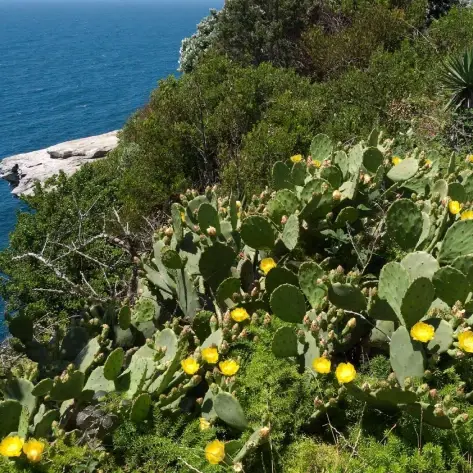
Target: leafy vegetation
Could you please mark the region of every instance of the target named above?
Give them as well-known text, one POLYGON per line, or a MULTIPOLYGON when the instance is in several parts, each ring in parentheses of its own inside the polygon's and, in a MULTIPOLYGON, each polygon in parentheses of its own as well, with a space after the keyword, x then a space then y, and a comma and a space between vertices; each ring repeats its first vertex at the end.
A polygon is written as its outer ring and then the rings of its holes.
POLYGON ((0 256, 0 269, 8 277, 1 286, 12 336, 0 353, 3 366, 0 377, 0 468, 7 472, 78 473, 98 471, 119 473, 247 471, 318 472, 469 472, 471 451, 472 348, 472 223, 471 116, 467 106, 445 109, 447 102, 467 105, 469 55, 461 56, 473 39, 473 10, 447 2, 338 2, 233 0, 201 22, 195 35, 182 43, 180 67, 184 75, 161 80, 148 105, 131 117, 122 132, 119 146, 106 160, 87 166, 70 178, 60 175, 25 200, 32 211, 21 213, 9 247, 0 256), (382 139, 381 127, 394 139, 382 139))

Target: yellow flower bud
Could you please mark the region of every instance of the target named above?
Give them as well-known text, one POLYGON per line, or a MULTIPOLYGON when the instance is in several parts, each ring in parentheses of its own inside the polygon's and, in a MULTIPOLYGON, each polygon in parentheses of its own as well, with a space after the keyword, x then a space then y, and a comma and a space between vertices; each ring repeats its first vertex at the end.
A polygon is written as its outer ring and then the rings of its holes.
POLYGON ((203 431, 208 430, 211 426, 210 422, 206 419, 202 417, 199 420, 199 426, 201 431, 203 431))
POLYGON ((393 156, 391 160, 392 164, 395 166, 399 164, 403 161, 400 157, 396 156, 393 156))

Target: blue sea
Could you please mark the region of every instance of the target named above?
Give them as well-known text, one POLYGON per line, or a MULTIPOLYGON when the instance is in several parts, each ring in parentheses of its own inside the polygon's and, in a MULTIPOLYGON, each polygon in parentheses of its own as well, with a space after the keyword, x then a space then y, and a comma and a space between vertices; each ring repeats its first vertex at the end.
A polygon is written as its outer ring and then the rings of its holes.
MULTIPOLYGON (((208 12, 210 8, 222 8, 224 0, 89 0, 0 0, 0 159, 7 156, 39 149, 68 140, 94 135, 120 128, 135 110, 146 103, 152 89, 156 87, 158 80, 170 74, 176 74, 181 39, 195 32, 196 25, 208 12)), ((8 236, 14 227, 20 202, 11 196, 8 186, 3 180, 0 184, 0 249, 8 245, 8 236)), ((0 299, 0 314, 4 313, 0 299)), ((2 327, 0 323, 0 341, 2 337, 2 327)))

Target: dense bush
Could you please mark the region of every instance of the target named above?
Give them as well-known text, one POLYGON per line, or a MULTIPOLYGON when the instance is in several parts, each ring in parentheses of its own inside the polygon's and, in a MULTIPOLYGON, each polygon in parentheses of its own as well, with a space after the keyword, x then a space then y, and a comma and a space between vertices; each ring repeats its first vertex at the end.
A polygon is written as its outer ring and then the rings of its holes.
POLYGON ((210 186, 203 195, 188 190, 171 208, 170 222, 155 232, 152 252, 140 256, 137 300, 114 298, 84 307, 65 333, 38 341, 25 314, 11 319, 12 347, 24 355, 22 368, 7 374, 1 384, 0 454, 14 460, 2 460, 11 471, 19 472, 28 465, 43 472, 102 470, 106 472, 174 473, 189 471, 318 471, 379 471, 391 467, 394 453, 401 471, 469 471, 465 455, 471 451, 472 347, 471 312, 473 233, 473 171, 462 161, 420 148, 397 156, 398 143, 384 139, 375 129, 368 139, 348 148, 336 147, 326 135, 317 135, 310 144, 311 158, 297 155, 273 165, 271 189, 242 203, 210 186), (85 463, 83 446, 96 449, 96 455, 85 463))

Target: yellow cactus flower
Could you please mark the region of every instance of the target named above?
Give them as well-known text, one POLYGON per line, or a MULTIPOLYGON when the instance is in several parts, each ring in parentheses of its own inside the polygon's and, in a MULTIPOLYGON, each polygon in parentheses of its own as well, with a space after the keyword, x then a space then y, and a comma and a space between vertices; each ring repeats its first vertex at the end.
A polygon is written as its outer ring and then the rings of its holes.
POLYGON ((219 356, 217 348, 209 347, 207 348, 203 348, 201 352, 203 360, 204 359, 207 363, 214 364, 218 362, 219 356))
POLYGON ((24 443, 23 439, 17 436, 13 436, 4 438, 0 444, 0 455, 7 457, 20 457, 24 443))
POLYGON ((29 461, 35 463, 41 461, 45 446, 43 442, 33 439, 28 440, 23 446, 23 451, 27 457, 29 461))
POLYGON ((449 212, 453 215, 457 215, 460 212, 461 208, 461 204, 457 201, 450 201, 448 205, 449 212))
POLYGON ((199 420, 199 426, 201 431, 203 431, 208 430, 211 426, 210 422, 206 419, 202 417, 199 420))
POLYGON ((242 204, 241 205, 241 201, 237 200, 236 203, 235 201, 237 209, 240 209, 242 204))
POLYGON ((461 215, 461 220, 469 220, 473 219, 473 210, 466 210, 468 211, 464 211, 461 215))
POLYGON ((250 317, 246 309, 242 308, 237 308, 233 310, 232 310, 230 314, 232 319, 237 322, 241 322, 249 318, 250 317))
POLYGON ((312 364, 312 368, 318 373, 323 374, 327 374, 330 372, 331 368, 331 361, 328 359, 324 357, 318 357, 313 360, 312 364))
POLYGON ((240 366, 239 365, 236 361, 231 359, 232 360, 228 360, 220 362, 219 365, 221 372, 226 376, 234 376, 238 371, 240 366))
POLYGON ((432 160, 428 159, 427 160, 426 158, 425 163, 428 167, 431 167, 433 163, 432 160))
POLYGON ((471 154, 467 156, 467 161, 471 163, 473 163, 473 154, 471 154))
POLYGON ((411 328, 410 333, 412 339, 425 343, 430 341, 434 338, 435 330, 433 326, 422 322, 418 322, 411 328))
POLYGON ((402 162, 403 160, 401 158, 397 156, 393 156, 391 160, 392 164, 395 166, 396 166, 402 162))
POLYGON ((260 268, 266 276, 268 274, 270 270, 277 266, 277 265, 273 258, 264 258, 260 263, 260 268))
POLYGON ((337 366, 335 374, 337 379, 340 384, 350 383, 355 379, 356 375, 356 371, 354 366, 350 363, 341 363, 337 366))
POLYGON ((224 443, 218 440, 215 440, 207 445, 205 449, 205 456, 209 463, 215 465, 220 463, 224 460, 225 456, 225 447, 224 443))
POLYGON ((181 361, 181 365, 183 370, 186 374, 193 375, 199 370, 200 366, 198 362, 193 358, 188 358, 186 359, 181 361))
POLYGON ((473 353, 473 332, 469 331, 461 332, 458 336, 459 348, 468 353, 473 353))
POLYGON ((312 165, 317 168, 320 168, 322 164, 320 160, 312 160, 312 165))
POLYGON ((186 221, 186 217, 185 212, 180 212, 180 217, 182 222, 185 222, 186 221))
POLYGON ((298 154, 299 155, 295 155, 290 158, 290 159, 293 163, 297 163, 302 161, 302 155, 298 154))

